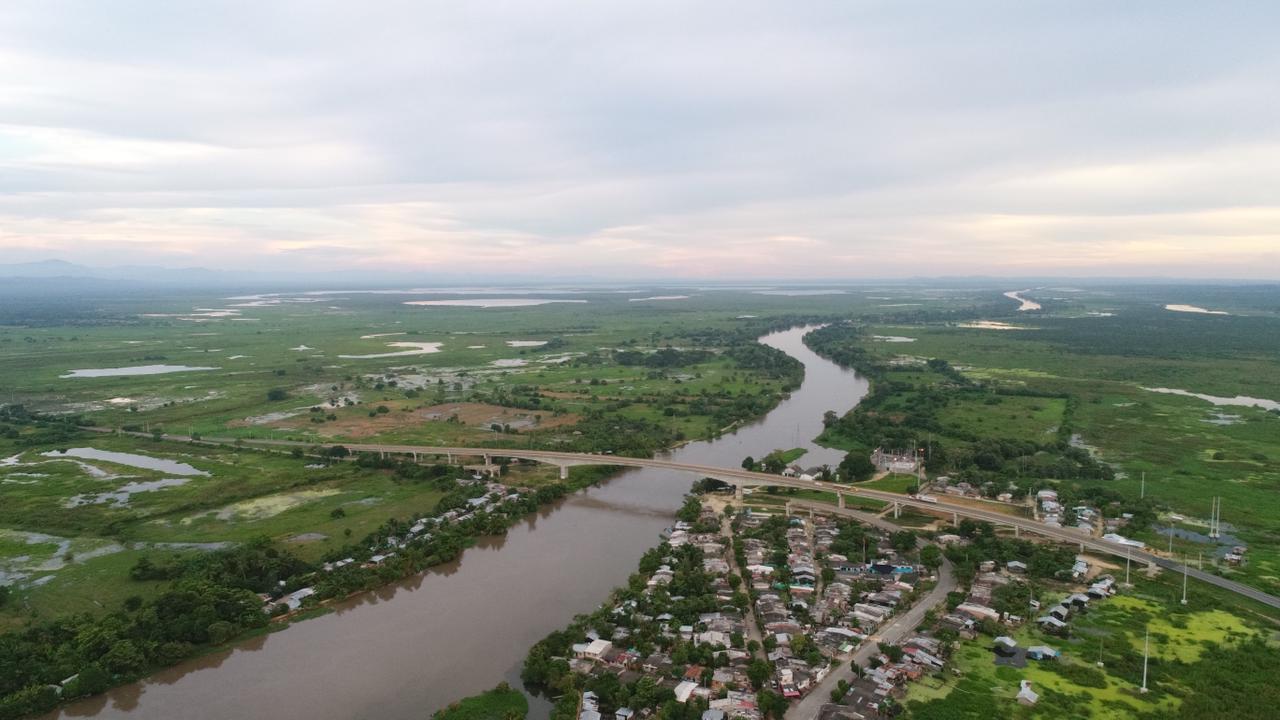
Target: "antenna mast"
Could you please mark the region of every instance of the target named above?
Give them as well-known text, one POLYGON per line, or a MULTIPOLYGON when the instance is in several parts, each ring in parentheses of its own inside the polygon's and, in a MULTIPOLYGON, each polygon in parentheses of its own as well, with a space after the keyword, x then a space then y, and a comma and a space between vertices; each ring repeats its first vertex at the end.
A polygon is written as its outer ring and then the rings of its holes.
POLYGON ((1144 642, 1144 651, 1143 674, 1142 685, 1140 689, 1140 694, 1145 694, 1149 691, 1147 686, 1148 672, 1149 644, 1149 630, 1148 628, 1144 642))
POLYGON ((1184 552, 1183 565, 1184 572, 1183 591, 1181 602, 1182 606, 1188 604, 1187 596, 1188 574, 1189 569, 1187 563, 1187 558, 1184 552))

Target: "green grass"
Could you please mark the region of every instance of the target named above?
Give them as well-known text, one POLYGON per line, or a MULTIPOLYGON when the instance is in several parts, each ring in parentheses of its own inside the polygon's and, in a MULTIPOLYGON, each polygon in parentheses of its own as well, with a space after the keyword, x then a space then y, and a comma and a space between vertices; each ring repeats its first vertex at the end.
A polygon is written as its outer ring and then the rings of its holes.
POLYGON ((528 702, 524 694, 503 683, 496 688, 477 695, 468 697, 451 704, 433 715, 434 720, 518 720, 525 717, 528 711, 528 702))
POLYGON ((906 474, 889 474, 884 477, 869 481, 855 484, 851 487, 872 489, 886 492, 905 493, 911 488, 916 486, 920 480, 914 475, 906 474))
MULTIPOLYGON (((1180 691, 1208 648, 1215 646, 1234 647, 1249 638, 1270 636, 1275 630, 1277 619, 1273 612, 1206 585, 1195 588, 1190 606, 1177 603, 1178 579, 1166 577, 1153 580, 1135 576, 1136 588, 1129 593, 1093 603, 1089 612, 1072 618, 1070 639, 1044 634, 1033 625, 1001 629, 1024 647, 1040 643, 1056 648, 1063 654, 1058 662, 1067 672, 1055 672, 1049 664, 1030 660, 1024 669, 994 666, 989 636, 960 644, 950 664, 959 671, 910 685, 906 702, 914 718, 948 717, 938 713, 951 704, 990 703, 995 717, 1073 717, 1130 718, 1141 713, 1154 713, 1161 717, 1177 717, 1182 701, 1180 691), (1033 711, 1018 706, 1013 699, 1020 679, 1028 679, 1043 698, 1033 711), (1141 678, 1141 656, 1146 629, 1151 631, 1150 695, 1136 693, 1141 678), (1074 680, 1080 675, 1102 678, 1099 687, 1074 680), (1095 666, 1100 656, 1105 662, 1103 669, 1095 666)), ((1064 587, 1044 601, 1065 595, 1070 588, 1064 587)))

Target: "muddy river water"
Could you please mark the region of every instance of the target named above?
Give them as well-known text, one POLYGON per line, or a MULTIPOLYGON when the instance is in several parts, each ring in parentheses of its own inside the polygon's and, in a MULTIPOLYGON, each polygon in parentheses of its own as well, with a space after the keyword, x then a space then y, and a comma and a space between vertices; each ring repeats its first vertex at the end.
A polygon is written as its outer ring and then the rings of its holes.
MULTIPOLYGON (((518 688, 520 666, 528 647, 578 614, 598 606, 613 588, 624 583, 644 550, 656 544, 695 476, 637 468, 545 508, 499 538, 483 539, 455 562, 344 602, 332 613, 162 671, 142 681, 70 705, 47 718, 129 718, 133 720, 232 720, 265 717, 275 720, 422 720, 453 700, 487 689, 504 679, 518 688)), ((746 455, 761 457, 773 449, 806 447, 802 465, 838 464, 843 453, 815 446, 810 440, 821 432, 824 411, 846 412, 867 392, 866 381, 811 352, 801 341, 808 328, 793 328, 760 339, 804 362, 806 373, 802 386, 762 419, 713 441, 689 443, 669 454, 676 461, 737 467, 746 455)), ((547 718, 550 704, 534 698, 530 718, 547 718)))

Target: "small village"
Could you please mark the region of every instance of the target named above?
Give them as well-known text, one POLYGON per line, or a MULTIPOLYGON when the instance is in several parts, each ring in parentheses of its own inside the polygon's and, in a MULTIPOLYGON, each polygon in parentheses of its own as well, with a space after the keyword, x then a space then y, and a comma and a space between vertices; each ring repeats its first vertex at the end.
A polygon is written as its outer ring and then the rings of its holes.
MULTIPOLYGON (((433 531, 508 509, 517 512, 514 505, 530 495, 489 479, 477 472, 459 478, 455 481, 461 490, 475 496, 467 498, 461 506, 432 515, 413 517, 401 536, 390 535, 365 548, 365 552, 335 560, 324 562, 321 568, 323 574, 330 574, 347 569, 374 570, 396 557, 398 552, 410 547, 423 548, 434 538, 433 531)), ((314 584, 288 591, 284 580, 277 591, 258 595, 263 602, 263 611, 281 619, 306 608, 314 607, 317 602, 325 598, 314 584)))
MULTIPOLYGON (((1032 597, 1029 563, 1043 575, 1045 559, 977 561, 965 592, 948 592, 946 606, 931 607, 922 620, 898 630, 892 643, 880 637, 939 582, 936 559, 931 568, 922 563, 918 534, 877 528, 843 517, 791 514, 780 507, 736 509, 717 499, 690 500, 660 546, 646 553, 630 583, 597 611, 535 647, 526 664, 525 683, 559 693, 554 719, 631 720, 653 716, 715 720, 796 717, 800 720, 866 720, 897 716, 913 682, 960 673, 947 660, 960 642, 984 642, 994 663, 1022 667, 1028 662, 1056 662, 1062 652, 1047 643, 1021 644, 1012 637, 1017 629, 1033 625, 1046 639, 1067 636, 1073 618, 1115 594, 1123 584, 1087 559, 1050 546, 1034 545, 1052 565, 1056 588, 1041 598, 1032 597), (817 713, 795 715, 799 701, 818 692, 817 713)), ((983 537, 939 530, 926 533, 946 552, 976 550, 983 537)), ((1020 704, 1035 705, 1040 693, 1027 681, 1008 688, 1020 704)))

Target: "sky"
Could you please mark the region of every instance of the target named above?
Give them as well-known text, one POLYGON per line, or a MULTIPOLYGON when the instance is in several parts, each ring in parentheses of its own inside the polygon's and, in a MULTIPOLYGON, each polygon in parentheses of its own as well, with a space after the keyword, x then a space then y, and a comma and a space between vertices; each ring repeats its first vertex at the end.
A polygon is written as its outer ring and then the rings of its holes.
POLYGON ((288 2, 11 0, 0 5, 0 264, 58 259, 93 265, 143 264, 229 269, 411 271, 600 277, 821 279, 932 276, 1156 276, 1280 279, 1280 5, 1273 2, 880 2, 630 1, 590 2, 288 2))

